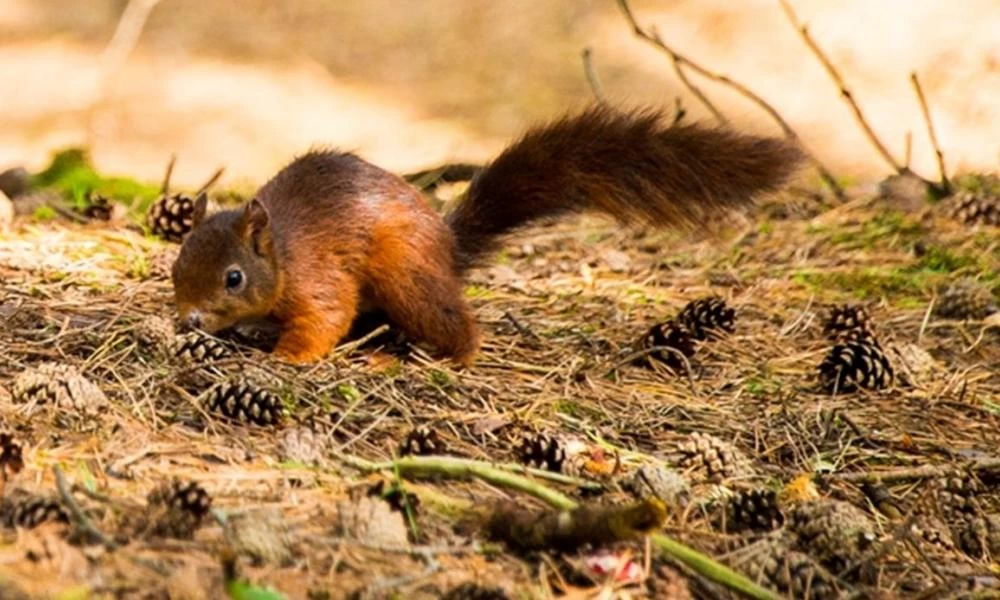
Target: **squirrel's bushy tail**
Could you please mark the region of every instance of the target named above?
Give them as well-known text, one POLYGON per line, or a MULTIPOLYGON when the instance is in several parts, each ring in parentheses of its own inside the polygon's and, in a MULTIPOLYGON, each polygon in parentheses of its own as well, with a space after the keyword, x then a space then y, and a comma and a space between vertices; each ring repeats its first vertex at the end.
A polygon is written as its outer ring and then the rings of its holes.
POLYGON ((492 255, 504 235, 535 221, 588 210, 606 213, 624 223, 644 222, 655 225, 681 227, 702 226, 722 210, 748 206, 756 194, 779 189, 799 165, 804 155, 786 140, 741 134, 728 129, 697 124, 666 126, 659 111, 623 112, 600 106, 532 130, 508 148, 474 178, 464 199, 446 218, 457 240, 457 266, 464 271, 492 255))

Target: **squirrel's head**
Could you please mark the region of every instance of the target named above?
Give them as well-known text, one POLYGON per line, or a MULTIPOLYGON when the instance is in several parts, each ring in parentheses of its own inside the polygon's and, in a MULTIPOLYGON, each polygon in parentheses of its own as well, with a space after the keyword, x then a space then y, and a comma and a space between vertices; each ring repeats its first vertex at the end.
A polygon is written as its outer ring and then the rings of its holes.
POLYGON ((196 200, 192 230, 185 239, 172 271, 172 278, 181 325, 214 333, 244 321, 263 317, 272 312, 278 299, 280 286, 278 266, 269 213, 256 198, 241 209, 220 212, 206 218, 207 198, 203 195, 196 200))

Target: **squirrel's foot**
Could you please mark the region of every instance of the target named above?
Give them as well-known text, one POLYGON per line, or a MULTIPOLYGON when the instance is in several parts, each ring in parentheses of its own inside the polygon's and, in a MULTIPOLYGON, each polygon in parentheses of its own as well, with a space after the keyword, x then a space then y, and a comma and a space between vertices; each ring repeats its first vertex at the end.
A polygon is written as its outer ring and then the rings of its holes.
POLYGON ((274 356, 283 361, 298 364, 305 364, 314 363, 324 358, 342 336, 325 328, 310 327, 300 321, 296 323, 290 323, 282 333, 274 350, 274 356))

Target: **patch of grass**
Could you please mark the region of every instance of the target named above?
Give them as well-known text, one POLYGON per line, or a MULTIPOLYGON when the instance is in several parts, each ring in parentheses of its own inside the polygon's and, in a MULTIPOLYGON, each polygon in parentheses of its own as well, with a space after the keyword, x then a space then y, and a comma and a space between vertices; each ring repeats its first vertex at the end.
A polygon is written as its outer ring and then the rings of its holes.
POLYGON ((897 245, 899 242, 910 243, 915 241, 925 234, 924 227, 900 211, 888 211, 876 215, 872 218, 861 223, 856 227, 835 229, 818 226, 810 226, 806 231, 810 233, 829 235, 830 242, 845 249, 865 249, 897 245))
POLYGON ((443 388, 448 387, 452 384, 451 378, 447 372, 437 369, 431 369, 427 375, 428 382, 434 386, 443 388))
POLYGON ((52 207, 45 205, 37 207, 33 214, 33 218, 38 221, 51 221, 58 218, 58 214, 52 207))
POLYGON ((799 270, 792 273, 792 280, 818 293, 833 289, 846 292, 861 300, 888 298, 897 301, 925 297, 928 290, 935 288, 946 278, 944 274, 927 269, 911 269, 880 267, 863 267, 847 271, 833 271, 799 270))
POLYGON ((744 389, 750 394, 755 397, 761 397, 767 395, 773 394, 778 392, 780 388, 780 383, 772 379, 765 377, 751 377, 744 381, 744 389))
POLYGON ((935 246, 929 246, 919 259, 918 265, 910 270, 927 270, 940 273, 950 273, 967 268, 980 266, 980 262, 978 258, 972 255, 956 253, 946 248, 935 246))
POLYGON ((475 285, 467 285, 464 291, 465 298, 480 299, 490 299, 494 297, 493 292, 486 288, 475 285))
POLYGON ((32 188, 53 190, 80 207, 86 206, 88 196, 93 193, 102 195, 112 200, 124 203, 134 212, 144 212, 159 195, 159 187, 143 183, 131 178, 121 177, 108 177, 97 172, 91 164, 88 152, 81 148, 70 148, 55 153, 48 167, 32 177, 31 184, 32 188))
POLYGON ((340 384, 336 386, 335 391, 345 400, 349 402, 353 402, 357 400, 361 397, 360 391, 354 386, 350 384, 340 384))

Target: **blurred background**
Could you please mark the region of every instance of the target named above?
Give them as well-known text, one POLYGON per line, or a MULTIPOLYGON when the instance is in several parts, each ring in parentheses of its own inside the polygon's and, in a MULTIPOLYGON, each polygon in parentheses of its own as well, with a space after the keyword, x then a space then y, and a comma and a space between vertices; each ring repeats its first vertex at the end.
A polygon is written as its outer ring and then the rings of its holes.
MULTIPOLYGON (((87 144, 98 169, 156 181, 171 153, 179 155, 174 180, 190 186, 202 182, 216 166, 225 165, 228 180, 261 183, 292 156, 316 144, 350 149, 389 169, 405 171, 457 160, 484 161, 530 124, 586 104, 593 98, 582 69, 581 50, 589 46, 608 98, 629 105, 652 103, 671 108, 679 95, 692 118, 706 118, 705 110, 680 86, 666 57, 633 36, 615 0, 161 0, 153 6, 135 47, 119 65, 104 53, 128 0, 3 0, 0 26, 0 168, 19 163, 34 169, 44 165, 55 148, 87 144)), ((842 73, 878 133, 901 161, 907 131, 913 131, 913 166, 934 178, 934 160, 908 77, 914 69, 922 79, 950 170, 995 169, 1000 159, 1000 8, 998 0, 837 0, 791 0, 794 7, 842 73)), ((743 83, 772 103, 839 175, 865 179, 889 172, 862 136, 831 80, 805 47, 775 0, 632 0, 639 24, 652 25, 680 52, 743 83)), ((728 89, 691 75, 734 122, 754 131, 775 132, 774 124, 758 109, 728 89)))

